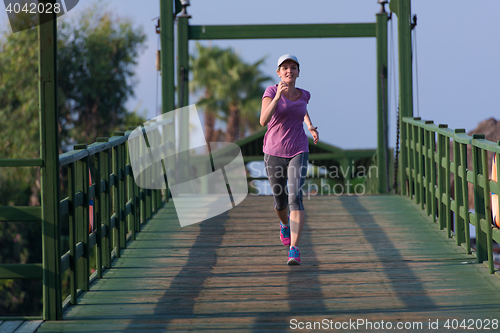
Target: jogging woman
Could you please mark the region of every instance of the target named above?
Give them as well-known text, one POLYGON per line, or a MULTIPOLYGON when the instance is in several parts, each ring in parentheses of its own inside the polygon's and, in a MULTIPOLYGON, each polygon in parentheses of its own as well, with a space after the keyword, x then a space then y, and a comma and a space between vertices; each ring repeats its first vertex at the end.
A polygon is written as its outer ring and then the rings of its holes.
POLYGON ((287 264, 292 265, 300 265, 300 254, 298 246, 305 219, 305 215, 302 200, 302 190, 307 172, 309 151, 308 146, 308 139, 303 127, 303 121, 311 133, 315 144, 320 140, 317 128, 313 126, 307 111, 307 105, 310 98, 310 92, 295 86, 300 72, 298 58, 288 54, 279 57, 277 73, 281 80, 279 84, 269 86, 263 94, 260 121, 262 126, 269 125, 264 138, 263 150, 266 169, 274 198, 274 206, 280 221, 280 237, 283 244, 290 247, 287 264), (288 207, 291 212, 288 217, 288 207))

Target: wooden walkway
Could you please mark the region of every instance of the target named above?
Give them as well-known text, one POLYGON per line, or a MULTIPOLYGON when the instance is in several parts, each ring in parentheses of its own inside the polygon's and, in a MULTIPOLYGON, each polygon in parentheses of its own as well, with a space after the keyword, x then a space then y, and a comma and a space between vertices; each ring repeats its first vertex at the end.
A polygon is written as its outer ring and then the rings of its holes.
MULTIPOLYGON (((455 245, 411 200, 398 196, 367 196, 313 197, 305 201, 307 217, 300 247, 302 266, 286 266, 287 250, 281 243, 271 197, 249 197, 233 210, 199 224, 180 228, 172 204, 165 207, 143 229, 138 237, 98 282, 79 298, 79 305, 68 308, 63 321, 43 323, 37 332, 160 332, 191 331, 263 332, 297 331, 301 328, 332 328, 344 326, 340 331, 370 332, 370 322, 375 332, 387 332, 389 323, 395 332, 446 332, 471 331, 460 328, 463 319, 486 326, 489 320, 500 319, 500 278, 489 274, 484 264, 473 264, 474 258, 455 245), (440 329, 429 329, 429 322, 435 325, 437 319, 440 329), (449 321, 450 329, 444 327, 447 319, 459 319, 455 322, 449 321), (451 324, 459 326, 451 330, 451 324)), ((490 330, 475 330, 485 332, 500 331, 490 322, 490 330)))

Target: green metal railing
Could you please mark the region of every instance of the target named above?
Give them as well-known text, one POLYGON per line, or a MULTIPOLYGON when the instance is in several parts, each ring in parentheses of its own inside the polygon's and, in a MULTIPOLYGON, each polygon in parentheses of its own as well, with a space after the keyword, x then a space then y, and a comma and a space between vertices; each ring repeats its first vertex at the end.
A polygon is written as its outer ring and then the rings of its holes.
MULTIPOLYGON (((467 135, 464 129, 451 130, 445 125, 436 125, 431 121, 423 121, 419 118, 403 117, 406 130, 401 142, 406 148, 407 154, 400 157, 406 160, 407 166, 404 171, 407 181, 402 187, 406 187, 408 195, 438 223, 441 230, 446 229, 449 238, 454 236, 457 245, 463 245, 468 254, 472 254, 469 230, 469 224, 476 226, 476 246, 475 253, 477 262, 487 262, 490 273, 494 273, 493 250, 493 241, 500 242, 500 230, 492 225, 491 192, 499 193, 500 187, 496 181, 489 180, 488 153, 495 154, 498 161, 500 150, 500 142, 496 143, 485 140, 485 136, 481 134, 467 135), (474 211, 469 211, 469 187, 472 187, 474 202, 474 211), (467 168, 467 152, 469 146, 472 151, 472 171, 467 168), (454 189, 452 194, 451 180, 454 176, 454 189)), ((500 174, 499 164, 496 173, 500 174)))
MULTIPOLYGON (((164 203, 161 190, 139 189, 134 180, 128 154, 128 137, 133 128, 126 132, 115 132, 112 138, 98 138, 96 143, 90 145, 82 144, 76 145, 73 150, 59 156, 59 165, 67 175, 67 197, 59 202, 59 231, 63 222, 69 225, 69 251, 60 257, 59 272, 53 272, 61 277, 69 270, 70 282, 70 294, 63 303, 62 289, 53 294, 61 296, 57 299, 51 299, 43 303, 53 304, 62 311, 65 307, 76 303, 78 295, 83 291, 89 290, 90 283, 97 278, 102 278, 103 270, 110 268, 113 258, 120 257, 121 250, 127 247, 127 241, 135 239, 143 224, 147 222, 164 203), (90 199, 93 199, 94 221, 94 231, 89 230, 90 199), (90 275, 90 253, 95 250, 96 259, 95 272, 90 275), (92 183, 88 182, 91 174, 92 183)), ((42 263, 36 264, 0 264, 0 279, 43 279, 44 267, 42 263)), ((0 222, 41 222, 42 207, 0 207, 0 222)), ((40 166, 40 160, 0 160, 0 167, 21 166, 40 166)), ((0 319, 42 319, 42 317, 4 317, 0 319)), ((42 233, 43 243, 50 242, 48 233, 42 233)), ((60 232, 55 243, 61 244, 60 232)), ((49 296, 44 293, 44 298, 49 296)))

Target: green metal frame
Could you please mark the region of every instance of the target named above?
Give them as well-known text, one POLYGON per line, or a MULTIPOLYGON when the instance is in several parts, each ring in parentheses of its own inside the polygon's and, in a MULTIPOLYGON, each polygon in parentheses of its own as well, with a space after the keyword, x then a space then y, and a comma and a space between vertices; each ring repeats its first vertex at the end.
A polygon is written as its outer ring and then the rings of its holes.
POLYGON ((408 150, 407 166, 403 171, 409 182, 409 191, 407 195, 415 200, 433 221, 437 222, 441 230, 446 229, 448 237, 454 237, 457 245, 463 245, 468 255, 472 253, 470 241, 469 224, 476 226, 476 259, 478 263, 487 261, 489 272, 494 274, 493 251, 493 240, 500 244, 500 229, 492 227, 491 192, 499 193, 500 189, 499 183, 489 179, 488 160, 488 153, 496 155, 497 161, 500 156, 500 141, 496 143, 488 141, 481 133, 470 136, 466 134, 464 129, 450 130, 447 126, 442 124, 438 126, 431 121, 423 121, 419 118, 404 117, 403 120, 406 130, 401 142, 408 150), (474 212, 469 210, 469 184, 472 184, 474 199, 474 212), (472 149, 472 171, 467 168, 467 147, 472 149), (455 182, 453 199, 451 193, 451 178, 453 174, 455 182), (455 229, 452 233, 453 221, 453 215, 455 219, 455 229), (452 151, 454 159, 450 158, 452 151))

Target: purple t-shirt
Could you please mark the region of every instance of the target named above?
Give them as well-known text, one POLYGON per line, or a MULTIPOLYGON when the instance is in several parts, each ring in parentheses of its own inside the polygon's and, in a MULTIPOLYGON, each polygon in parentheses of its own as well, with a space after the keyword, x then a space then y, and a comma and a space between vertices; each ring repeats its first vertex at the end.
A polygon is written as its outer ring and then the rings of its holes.
MULTIPOLYGON (((291 101, 287 99, 282 95, 277 104, 275 111, 268 124, 268 129, 264 137, 263 152, 269 155, 287 158, 290 158, 302 152, 309 152, 308 146, 308 139, 303 128, 304 118, 307 112, 307 105, 310 98, 310 93, 303 89, 295 88, 302 92, 301 97, 296 101, 291 101)), ((273 99, 277 91, 277 85, 271 85, 265 91, 263 97, 269 97, 273 99)))

